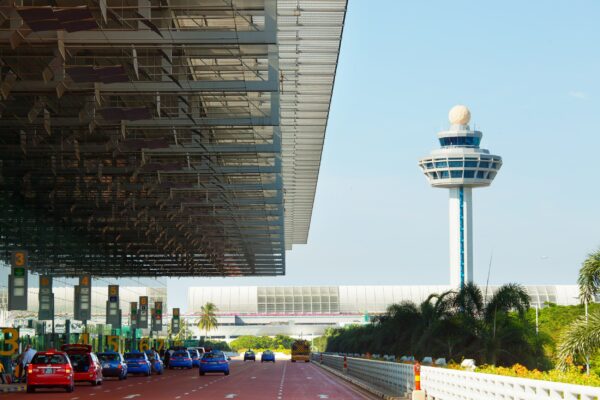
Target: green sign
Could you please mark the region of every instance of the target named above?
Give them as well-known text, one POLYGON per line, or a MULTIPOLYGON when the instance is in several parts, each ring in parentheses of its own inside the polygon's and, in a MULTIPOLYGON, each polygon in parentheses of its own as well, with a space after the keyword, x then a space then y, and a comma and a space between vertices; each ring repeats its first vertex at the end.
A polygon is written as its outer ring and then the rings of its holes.
POLYGON ((199 341, 197 340, 187 339, 189 340, 184 340, 184 347, 198 347, 199 345, 199 341))
POLYGON ((13 272, 15 277, 23 277, 25 274, 25 269, 23 268, 14 268, 13 272))

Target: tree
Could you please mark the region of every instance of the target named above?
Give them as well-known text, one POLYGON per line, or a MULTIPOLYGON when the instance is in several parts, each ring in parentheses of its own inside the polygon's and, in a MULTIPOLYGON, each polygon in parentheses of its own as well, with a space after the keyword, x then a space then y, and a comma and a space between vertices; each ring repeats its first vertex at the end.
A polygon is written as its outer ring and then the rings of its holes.
MULTIPOLYGON (((576 361, 578 357, 583 357, 587 358, 592 353, 600 348, 600 312, 594 312, 587 316, 578 318, 565 332, 562 337, 558 349, 558 362, 557 366, 562 369, 565 369, 569 360, 576 361)), ((593 302, 595 297, 600 291, 600 249, 587 257, 582 266, 579 273, 578 283, 580 290, 580 302, 587 304, 593 302)))
POLYGON ((208 332, 217 328, 218 326, 218 322, 216 316, 217 309, 216 305, 208 301, 204 306, 201 307, 201 315, 199 321, 198 319, 197 325, 200 330, 205 332, 205 337, 208 337, 208 332))

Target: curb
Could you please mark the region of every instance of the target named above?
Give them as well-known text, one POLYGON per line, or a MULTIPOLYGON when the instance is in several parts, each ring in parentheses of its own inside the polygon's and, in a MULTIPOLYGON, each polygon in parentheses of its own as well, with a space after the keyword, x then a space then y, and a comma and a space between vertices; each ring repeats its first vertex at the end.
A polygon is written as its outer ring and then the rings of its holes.
POLYGON ((311 363, 314 365, 316 365, 328 372, 353 384, 385 400, 404 400, 409 398, 405 397, 392 396, 385 393, 379 390, 374 388, 363 381, 347 375, 342 373, 339 371, 325 365, 321 364, 317 361, 311 363))
POLYGON ((22 392, 26 391, 26 385, 22 384, 14 384, 6 385, 0 384, 0 393, 22 392))

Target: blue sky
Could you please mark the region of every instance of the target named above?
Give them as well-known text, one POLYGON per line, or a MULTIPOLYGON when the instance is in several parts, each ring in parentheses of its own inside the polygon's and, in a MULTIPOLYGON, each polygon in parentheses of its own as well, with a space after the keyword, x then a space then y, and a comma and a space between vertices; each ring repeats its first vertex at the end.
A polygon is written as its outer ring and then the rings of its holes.
POLYGON ((169 283, 169 305, 185 307, 187 286, 244 285, 377 284, 445 284, 449 281, 448 262, 448 192, 431 188, 417 166, 418 159, 437 147, 436 132, 448 126, 447 111, 455 104, 467 104, 471 110, 473 123, 484 132, 482 146, 503 157, 504 164, 492 187, 474 190, 474 219, 475 281, 485 283, 490 256, 494 253, 490 282, 574 284, 578 269, 586 254, 600 246, 599 198, 600 146, 600 31, 597 27, 600 3, 591 1, 548 2, 542 1, 517 2, 447 1, 414 2, 350 0, 308 244, 298 245, 287 254, 287 276, 274 278, 173 279, 169 283))

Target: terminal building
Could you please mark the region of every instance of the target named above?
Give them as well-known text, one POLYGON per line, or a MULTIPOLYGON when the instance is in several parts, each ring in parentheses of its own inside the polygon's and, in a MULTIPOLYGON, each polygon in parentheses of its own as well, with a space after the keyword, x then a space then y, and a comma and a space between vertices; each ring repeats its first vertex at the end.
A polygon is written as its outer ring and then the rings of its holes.
MULTIPOLYGON (((341 327, 346 325, 366 323, 374 316, 384 313, 390 305, 406 301, 420 303, 433 293, 440 293, 452 289, 451 285, 395 286, 251 286, 229 287, 193 287, 188 290, 187 319, 194 322, 199 316, 202 306, 208 302, 214 303, 218 309, 218 329, 210 332, 209 336, 216 339, 231 340, 243 335, 256 335, 273 336, 279 334, 310 339, 322 335, 327 328, 341 327)), ((578 305, 579 288, 575 285, 534 285, 525 287, 531 298, 533 307, 543 307, 548 303, 563 305, 578 305)), ((500 286, 489 286, 486 295, 489 299, 500 286)), ((191 325, 192 330, 197 336, 204 335, 191 325)))

